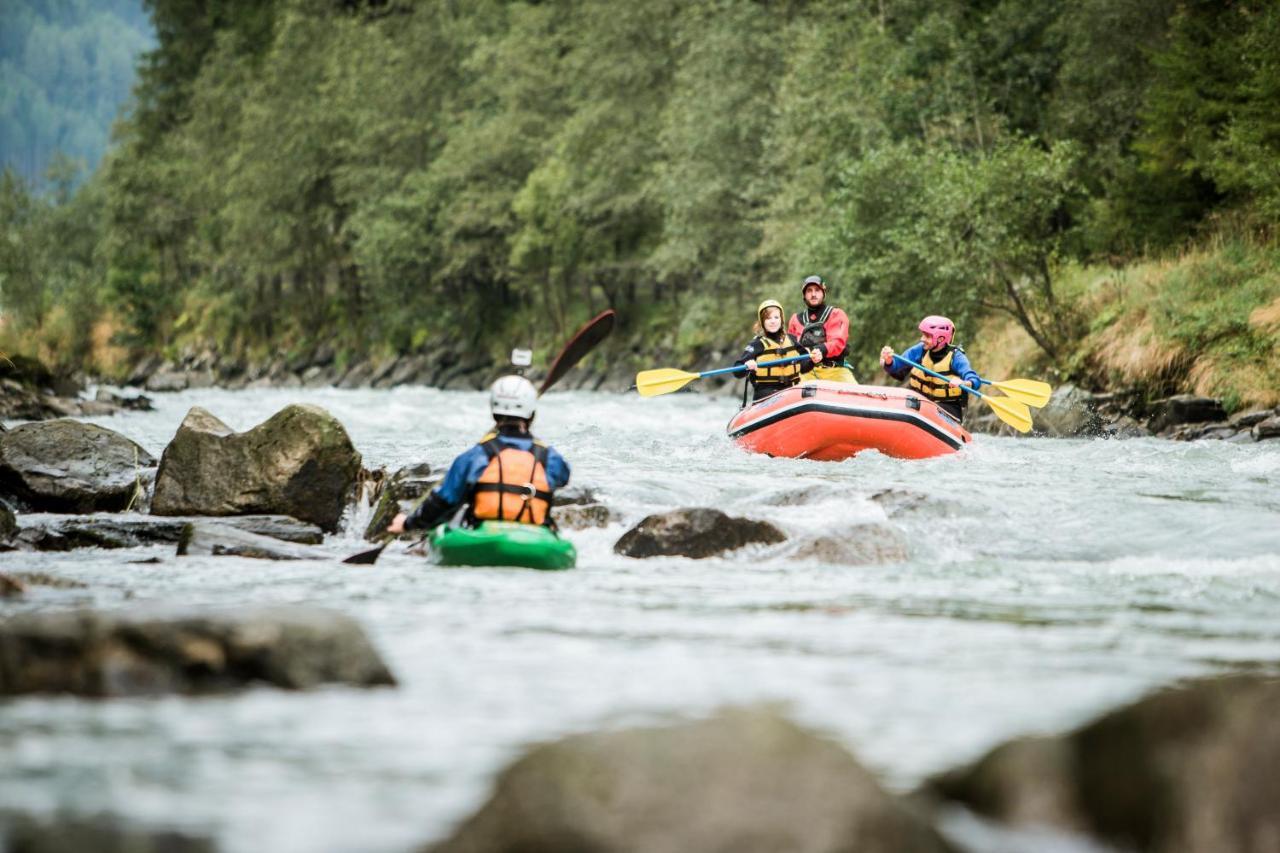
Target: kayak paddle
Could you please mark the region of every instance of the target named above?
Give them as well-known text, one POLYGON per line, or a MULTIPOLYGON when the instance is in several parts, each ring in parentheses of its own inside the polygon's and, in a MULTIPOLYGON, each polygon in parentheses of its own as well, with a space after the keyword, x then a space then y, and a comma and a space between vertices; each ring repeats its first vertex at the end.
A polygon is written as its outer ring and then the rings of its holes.
MULTIPOLYGON (((1011 397, 993 397, 970 387, 967 383, 961 383, 959 388, 984 400, 1001 420, 1022 433, 1029 432, 1033 425, 1029 409, 1026 404, 1011 397)), ((900 355, 895 355, 898 359, 935 377, 949 382, 950 378, 929 369, 900 355)))
MULTIPOLYGON (((613 328, 616 316, 612 309, 607 309, 583 325, 565 345, 552 363, 547 376, 538 392, 539 397, 550 388, 565 374, 610 334, 613 328)), ((382 552, 396 537, 392 534, 384 534, 384 540, 376 547, 353 555, 341 561, 346 564, 367 565, 374 564, 382 552)))
MULTIPOLYGON (((661 395, 677 391, 693 380, 728 373, 745 373, 748 369, 742 365, 734 366, 706 371, 699 373, 692 373, 670 368, 662 368, 642 371, 636 375, 636 388, 641 396, 648 397, 661 395)), ((773 367, 810 359, 808 354, 801 355, 767 362, 757 362, 761 366, 773 367)))
POLYGON ((1044 406, 1048 403, 1053 390, 1049 384, 1041 381, 1028 379, 1014 379, 1002 381, 991 381, 983 379, 982 383, 1000 389, 1006 396, 1032 407, 1039 408, 1044 406))
POLYGON ((612 309, 607 309, 583 325, 562 349, 552 364, 538 392, 540 397, 595 347, 609 335, 613 328, 616 315, 612 309))

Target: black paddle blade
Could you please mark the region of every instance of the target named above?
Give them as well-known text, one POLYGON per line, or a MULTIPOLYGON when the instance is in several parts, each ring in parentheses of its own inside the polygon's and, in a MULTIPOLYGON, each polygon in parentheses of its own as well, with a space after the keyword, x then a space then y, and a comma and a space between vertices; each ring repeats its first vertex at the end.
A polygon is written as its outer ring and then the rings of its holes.
POLYGON ((554 361, 538 393, 541 396, 612 332, 616 316, 613 309, 607 309, 582 326, 564 347, 554 361))
POLYGON ((355 554, 342 560, 343 564, 364 565, 369 565, 374 564, 382 552, 387 546, 391 540, 387 540, 375 548, 355 554))

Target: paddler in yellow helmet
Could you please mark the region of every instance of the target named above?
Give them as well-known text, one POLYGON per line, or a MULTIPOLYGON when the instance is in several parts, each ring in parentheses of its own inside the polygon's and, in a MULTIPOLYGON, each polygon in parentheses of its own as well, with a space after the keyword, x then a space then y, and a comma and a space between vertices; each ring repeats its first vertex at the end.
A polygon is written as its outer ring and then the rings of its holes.
POLYGON ((749 371, 747 381, 751 384, 753 393, 752 402, 761 400, 798 382, 803 367, 807 366, 808 362, 795 362, 771 368, 768 363, 802 354, 806 352, 789 333, 783 329, 783 308, 777 300, 767 299, 758 306, 755 328, 756 336, 749 342, 735 364, 742 365, 749 371))

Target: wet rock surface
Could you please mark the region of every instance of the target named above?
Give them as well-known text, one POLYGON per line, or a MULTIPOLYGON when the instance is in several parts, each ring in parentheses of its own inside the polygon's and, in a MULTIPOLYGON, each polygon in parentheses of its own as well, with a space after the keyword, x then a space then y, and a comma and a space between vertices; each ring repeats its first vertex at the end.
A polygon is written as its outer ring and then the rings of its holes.
POLYGON ((786 540, 786 534, 768 522, 730 516, 718 510, 707 508, 683 508, 668 512, 650 515, 622 536, 614 546, 614 552, 629 557, 680 556, 695 558, 707 558, 751 544, 776 544, 786 540))
POLYGON ((172 830, 136 827, 107 816, 89 817, 54 817, 38 818, 26 815, 0 815, 0 849, 10 853, 212 853, 218 848, 209 839, 172 830))
POLYGON ((443 480, 443 473, 433 473, 432 467, 427 462, 403 467, 384 480, 376 492, 376 501, 372 515, 364 533, 365 540, 376 541, 384 535, 386 527, 399 512, 411 510, 416 503, 443 480))
POLYGON ((155 459, 135 442, 111 430, 72 420, 61 419, 45 422, 24 424, 0 435, 0 488, 13 495, 25 508, 41 511, 87 513, 97 511, 117 511, 125 509, 141 492, 142 471, 156 465, 155 459))
POLYGON ((277 560, 327 559, 329 555, 324 552, 305 545, 286 542, 273 537, 252 532, 222 522, 205 520, 190 522, 183 525, 178 539, 176 552, 178 556, 208 555, 213 556, 234 556, 258 559, 277 560))
POLYGON ((330 682, 369 686, 394 684, 392 676, 357 623, 340 613, 318 608, 296 607, 288 608, 248 608, 232 612, 168 613, 147 611, 110 613, 87 611, 22 615, 0 622, 0 695, 67 693, 90 697, 104 697, 217 693, 260 682, 288 689, 304 689, 330 682))
POLYGON ((193 407, 163 454, 157 474, 151 512, 158 515, 205 515, 218 516, 262 513, 287 515, 317 524, 327 531, 335 531, 360 468, 360 457, 342 425, 324 409, 310 405, 290 405, 250 431, 236 433, 204 409, 193 407))
MULTIPOLYGON (((123 548, 154 544, 177 544, 185 526, 200 519, 192 517, 159 517, 132 513, 83 515, 25 514, 20 517, 20 528, 12 541, 16 546, 42 551, 66 551, 84 547, 123 548)), ((235 529, 288 542, 304 544, 320 544, 323 540, 323 533, 318 526, 286 516, 276 515, 249 515, 220 518, 219 523, 235 529)))
POLYGON ((1016 824, 1040 824, 1092 834, 1114 845, 1158 853, 1275 850, 1280 831, 1280 703, 1280 680, 1240 676, 1197 681, 1150 696, 1063 736, 1022 739, 1001 745, 972 765, 937 777, 926 786, 928 791, 994 819, 1016 824))
POLYGON ((708 720, 669 727, 578 735, 530 751, 499 775, 492 798, 448 840, 428 848, 433 853, 548 851, 671 853, 675 851, 778 851, 886 853, 919 853, 951 849, 928 824, 891 796, 840 746, 811 734, 769 711, 726 711, 708 720))

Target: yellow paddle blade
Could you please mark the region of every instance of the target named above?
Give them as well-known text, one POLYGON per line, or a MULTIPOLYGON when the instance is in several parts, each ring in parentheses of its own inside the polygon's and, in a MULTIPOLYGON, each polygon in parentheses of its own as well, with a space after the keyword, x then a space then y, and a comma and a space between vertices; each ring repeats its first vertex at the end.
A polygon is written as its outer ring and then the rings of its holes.
POLYGON ((687 372, 670 368, 663 368, 638 372, 636 379, 636 387, 641 396, 648 397, 661 395, 677 391, 693 380, 699 378, 699 374, 687 372))
POLYGON ((1003 381, 988 383, 994 387, 999 389, 1007 396, 1032 407, 1039 408, 1045 406, 1051 397, 1052 389, 1049 384, 1038 380, 1022 379, 1012 379, 1003 381))
POLYGON ((1026 405, 1012 398, 1003 398, 984 395, 982 399, 991 406, 993 410, 1000 419, 1021 433, 1028 433, 1033 427, 1030 411, 1026 405))

